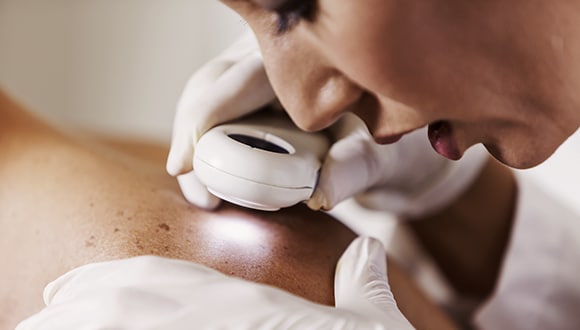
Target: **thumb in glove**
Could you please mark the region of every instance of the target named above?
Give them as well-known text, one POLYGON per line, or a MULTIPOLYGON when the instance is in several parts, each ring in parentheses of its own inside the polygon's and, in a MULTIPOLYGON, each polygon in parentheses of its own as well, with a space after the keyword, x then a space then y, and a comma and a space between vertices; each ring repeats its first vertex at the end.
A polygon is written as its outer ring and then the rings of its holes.
POLYGON ((376 239, 368 237, 360 237, 351 243, 338 262, 335 277, 335 296, 336 308, 356 313, 366 318, 379 321, 383 324, 388 324, 389 328, 402 330, 414 328, 399 310, 389 286, 387 275, 386 254, 382 243, 376 239))
MULTIPOLYGON (((384 172, 390 169, 383 167, 380 161, 381 157, 388 157, 388 155, 378 155, 379 150, 362 120, 353 114, 347 113, 336 123, 328 129, 331 134, 336 141, 331 147, 323 163, 317 186, 311 198, 307 201, 307 205, 314 210, 324 209, 329 210, 345 199, 364 191, 375 184, 381 177, 389 174, 384 172)), ((390 149, 380 150, 385 153, 389 153, 390 149)))

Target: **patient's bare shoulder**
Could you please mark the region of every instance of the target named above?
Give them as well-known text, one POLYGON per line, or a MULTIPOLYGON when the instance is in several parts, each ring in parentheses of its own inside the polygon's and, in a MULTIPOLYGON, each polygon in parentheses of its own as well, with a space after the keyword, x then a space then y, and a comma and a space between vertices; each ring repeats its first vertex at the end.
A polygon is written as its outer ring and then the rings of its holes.
MULTIPOLYGON (((0 328, 13 328, 18 321, 42 308, 42 289, 50 281, 69 270, 88 263, 151 254, 201 263, 231 275, 276 286, 319 303, 331 304, 333 300, 333 277, 336 262, 355 234, 328 215, 299 206, 275 213, 251 211, 226 204, 216 212, 203 212, 184 201, 174 178, 168 176, 164 169, 166 147, 131 142, 80 140, 63 135, 28 115, 14 103, 6 100, 0 91, 0 183, 0 259, 3 269, 0 280, 0 328)), ((429 324, 437 318, 442 319, 442 314, 415 290, 406 277, 399 273, 392 278, 402 283, 390 283, 396 294, 412 293, 402 311, 429 311, 429 324)))
POLYGON ((333 301, 332 279, 336 261, 354 234, 329 216, 300 207, 277 213, 254 212, 226 205, 216 212, 206 212, 196 209, 184 200, 174 179, 165 173, 164 160, 167 150, 159 147, 125 142, 104 144, 99 141, 80 141, 55 131, 9 104, 10 120, 19 125, 0 138, 0 183, 0 257, 3 267, 1 283, 15 283, 14 287, 3 284, 0 288, 0 308, 7 312, 0 323, 10 324, 42 307, 42 289, 49 282, 70 269, 93 262, 150 254, 198 262, 232 275, 255 281, 274 285, 317 302, 329 304, 333 301))

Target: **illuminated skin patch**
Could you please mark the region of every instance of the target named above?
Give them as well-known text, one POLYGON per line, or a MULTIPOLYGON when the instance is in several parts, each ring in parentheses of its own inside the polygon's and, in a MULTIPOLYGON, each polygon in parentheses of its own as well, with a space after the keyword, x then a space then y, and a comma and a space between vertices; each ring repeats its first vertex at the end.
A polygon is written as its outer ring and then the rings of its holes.
POLYGON ((256 223, 245 221, 245 219, 235 217, 224 217, 208 223, 206 230, 208 235, 216 237, 222 240, 241 247, 246 246, 258 245, 268 241, 268 230, 256 223))

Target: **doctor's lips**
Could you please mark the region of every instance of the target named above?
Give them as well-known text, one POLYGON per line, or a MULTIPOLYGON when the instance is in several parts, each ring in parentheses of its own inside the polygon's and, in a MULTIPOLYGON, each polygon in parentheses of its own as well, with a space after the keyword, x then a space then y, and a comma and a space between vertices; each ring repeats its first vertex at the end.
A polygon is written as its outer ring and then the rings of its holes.
POLYGON ((374 139, 377 144, 381 144, 382 145, 387 144, 391 144, 396 142, 400 140, 404 134, 394 134, 396 135, 382 136, 373 136, 374 139))
POLYGON ((431 144, 434 150, 443 156, 449 159, 453 160, 457 160, 461 158, 461 153, 459 149, 453 136, 453 130, 451 124, 447 121, 438 121, 429 125, 428 130, 428 136, 431 144))
POLYGON ((375 143, 383 145, 387 144, 391 144, 399 141, 405 135, 410 133, 415 130, 408 130, 403 132, 395 134, 387 135, 385 135, 373 134, 373 138, 375 142, 375 143))

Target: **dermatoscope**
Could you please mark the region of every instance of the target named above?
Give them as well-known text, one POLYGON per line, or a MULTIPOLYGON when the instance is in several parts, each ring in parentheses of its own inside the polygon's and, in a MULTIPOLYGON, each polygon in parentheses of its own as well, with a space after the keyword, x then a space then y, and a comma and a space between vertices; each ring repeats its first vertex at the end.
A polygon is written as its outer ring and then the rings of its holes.
POLYGON ((267 211, 275 211, 281 208, 288 207, 309 199, 315 189, 322 162, 330 146, 330 142, 326 135, 320 132, 314 133, 302 131, 294 125, 289 117, 283 111, 263 110, 257 113, 236 121, 216 126, 204 134, 196 144, 194 160, 194 169, 197 176, 212 194, 222 199, 244 207, 267 211))

